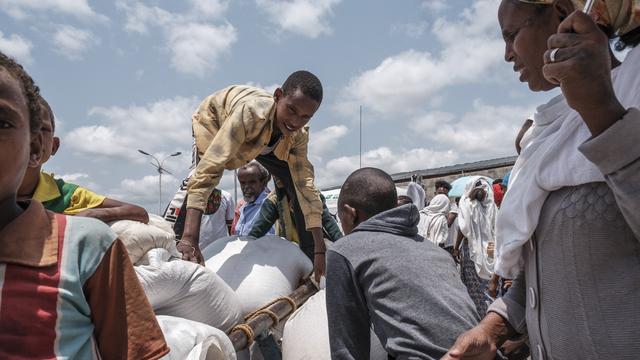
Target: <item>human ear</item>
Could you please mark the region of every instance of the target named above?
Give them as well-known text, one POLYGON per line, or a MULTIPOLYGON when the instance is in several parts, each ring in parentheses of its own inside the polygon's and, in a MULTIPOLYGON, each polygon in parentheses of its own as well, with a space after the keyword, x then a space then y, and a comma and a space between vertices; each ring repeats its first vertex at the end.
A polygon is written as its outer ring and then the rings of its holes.
POLYGON ((52 148, 51 156, 55 155, 57 152, 60 146, 60 139, 57 137, 53 137, 52 148))
POLYGON ((42 134, 43 133, 39 132, 35 134, 31 134, 30 145, 30 154, 28 166, 30 168, 35 168, 41 165, 41 161, 43 157, 42 138, 42 134))
POLYGON ((278 87, 274 92, 274 98, 276 102, 280 101, 284 94, 281 88, 278 87))

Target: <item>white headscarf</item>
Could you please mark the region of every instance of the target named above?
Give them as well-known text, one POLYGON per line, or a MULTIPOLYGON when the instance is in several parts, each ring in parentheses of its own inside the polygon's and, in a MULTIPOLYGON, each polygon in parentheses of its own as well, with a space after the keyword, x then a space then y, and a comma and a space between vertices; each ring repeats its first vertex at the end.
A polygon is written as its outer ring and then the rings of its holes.
POLYGON ((489 256, 487 252, 489 244, 495 244, 495 221, 497 212, 497 208, 494 202, 494 198, 491 184, 485 179, 480 177, 475 177, 470 179, 465 188, 465 193, 459 202, 458 224, 461 232, 468 239, 470 255, 475 264, 476 270, 480 277, 487 280, 492 277, 494 266, 494 258, 489 256), (485 191, 486 195, 485 199, 481 202, 477 200, 470 200, 469 195, 475 189, 481 189, 485 191))
MULTIPOLYGON (((496 226, 496 273, 505 278, 515 278, 523 266, 522 247, 532 236, 538 224, 541 209, 550 192, 566 187, 604 181, 604 176, 596 166, 584 157, 577 147, 590 138, 591 134, 579 114, 569 107, 561 94, 538 108, 533 120, 534 124, 514 167, 509 182, 509 188, 502 203, 496 226)), ((622 65, 612 71, 613 87, 618 98, 624 107, 640 107, 640 47, 635 47, 622 65)))
POLYGON ((448 229, 447 214, 449 213, 450 205, 450 200, 446 195, 440 194, 435 196, 427 207, 420 211, 420 221, 418 225, 418 230, 419 234, 434 243, 439 244, 443 243, 447 240, 449 228, 448 229))
POLYGON ((415 205, 420 209, 425 206, 425 202, 426 196, 425 191, 420 184, 414 182, 410 182, 407 187, 407 191, 406 196, 410 197, 415 205))

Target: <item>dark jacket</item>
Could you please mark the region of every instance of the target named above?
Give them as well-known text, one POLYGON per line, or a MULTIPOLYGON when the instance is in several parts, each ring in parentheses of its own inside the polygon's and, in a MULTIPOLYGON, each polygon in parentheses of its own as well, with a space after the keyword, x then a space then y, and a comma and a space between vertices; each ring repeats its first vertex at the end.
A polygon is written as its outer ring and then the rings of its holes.
POLYGON ((357 226, 351 234, 344 237, 334 244, 327 253, 327 308, 332 359, 365 359, 369 357, 371 326, 390 356, 399 359, 440 359, 454 343, 458 335, 476 325, 480 319, 461 279, 451 256, 445 251, 418 235, 419 212, 414 205, 408 204, 380 213, 357 226))

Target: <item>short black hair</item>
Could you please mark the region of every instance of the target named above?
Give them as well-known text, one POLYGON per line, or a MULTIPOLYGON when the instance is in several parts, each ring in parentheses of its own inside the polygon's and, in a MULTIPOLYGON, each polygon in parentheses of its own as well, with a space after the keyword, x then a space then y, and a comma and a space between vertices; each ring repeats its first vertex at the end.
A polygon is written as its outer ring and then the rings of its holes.
POLYGON ((367 167, 357 170, 350 175, 346 180, 341 189, 338 204, 339 207, 347 204, 364 212, 367 216, 371 217, 383 212, 391 209, 397 207, 397 192, 395 184, 390 175, 380 169, 367 167))
POLYGON ((323 97, 323 88, 321 82, 315 75, 308 71, 301 70, 293 73, 287 78, 281 88, 285 95, 293 95, 298 89, 305 95, 321 104, 323 97))
POLYGON ((452 187, 450 183, 446 181, 442 180, 437 180, 435 184, 435 188, 436 190, 439 188, 443 187, 447 189, 447 190, 451 190, 452 187))
POLYGON ((52 110, 50 106, 46 100, 40 95, 39 98, 39 103, 41 107, 41 109, 47 112, 51 121, 52 131, 53 134, 55 131, 55 118, 52 110))
POLYGON ((497 184, 502 184, 503 180, 502 178, 498 178, 500 179, 495 179, 492 184, 494 185, 497 184))
POLYGON ((408 196, 404 195, 400 195, 397 197, 397 201, 398 205, 400 205, 413 204, 413 200, 408 196))
POLYGON ((29 117, 30 129, 33 134, 41 130, 42 122, 40 114, 39 89, 33 80, 22 66, 13 59, 0 51, 0 68, 4 68, 10 75, 20 82, 23 93, 26 99, 29 112, 29 117))

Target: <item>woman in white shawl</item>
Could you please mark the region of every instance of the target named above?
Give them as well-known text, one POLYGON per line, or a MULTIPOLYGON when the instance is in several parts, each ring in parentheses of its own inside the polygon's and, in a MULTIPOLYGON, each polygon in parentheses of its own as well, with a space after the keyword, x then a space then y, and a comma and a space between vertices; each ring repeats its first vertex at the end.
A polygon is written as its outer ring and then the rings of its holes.
POLYGON ((420 211, 420 221, 418 225, 418 234, 437 245, 442 245, 447 240, 449 228, 448 225, 447 217, 450 207, 450 199, 445 195, 439 194, 432 199, 429 205, 420 211))
POLYGON ((493 249, 495 241, 495 222, 497 209, 493 199, 492 185, 485 179, 478 176, 470 179, 465 188, 465 193, 461 199, 459 205, 458 222, 460 234, 456 243, 455 249, 461 249, 461 279, 466 286, 480 316, 484 316, 487 310, 487 297, 488 281, 492 277, 494 264, 493 255, 493 249))
POLYGON ((506 294, 492 304, 487 315, 478 326, 460 336, 444 359, 492 359, 505 340, 524 335, 529 335, 532 359, 638 359, 640 324, 640 194, 640 46, 640 0, 597 0, 588 15, 582 12, 585 0, 502 0, 498 16, 505 44, 504 60, 512 63, 521 80, 533 91, 548 91, 559 86, 563 93, 538 108, 516 164, 496 224, 496 274, 515 280, 506 294), (621 64, 610 51, 608 37, 619 35, 624 44, 634 47, 621 64))

